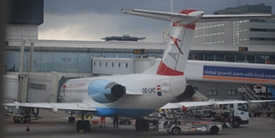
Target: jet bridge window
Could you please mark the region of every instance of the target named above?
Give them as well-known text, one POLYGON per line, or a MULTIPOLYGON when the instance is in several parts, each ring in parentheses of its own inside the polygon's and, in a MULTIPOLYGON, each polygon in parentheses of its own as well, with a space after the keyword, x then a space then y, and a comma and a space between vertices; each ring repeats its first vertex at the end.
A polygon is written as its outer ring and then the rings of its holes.
POLYGON ((217 96, 218 94, 218 90, 208 90, 208 96, 217 96))
POLYGON ((42 90, 46 90, 47 89, 47 85, 43 84, 29 83, 29 86, 27 86, 31 89, 42 90))

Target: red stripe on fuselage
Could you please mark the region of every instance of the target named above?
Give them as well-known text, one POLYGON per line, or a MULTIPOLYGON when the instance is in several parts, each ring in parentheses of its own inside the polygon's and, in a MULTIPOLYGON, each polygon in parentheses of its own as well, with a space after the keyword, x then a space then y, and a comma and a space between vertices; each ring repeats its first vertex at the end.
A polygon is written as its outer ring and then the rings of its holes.
POLYGON ((158 68, 157 73, 159 75, 175 76, 180 75, 184 75, 184 73, 179 71, 174 70, 170 68, 163 63, 163 61, 161 61, 158 68))

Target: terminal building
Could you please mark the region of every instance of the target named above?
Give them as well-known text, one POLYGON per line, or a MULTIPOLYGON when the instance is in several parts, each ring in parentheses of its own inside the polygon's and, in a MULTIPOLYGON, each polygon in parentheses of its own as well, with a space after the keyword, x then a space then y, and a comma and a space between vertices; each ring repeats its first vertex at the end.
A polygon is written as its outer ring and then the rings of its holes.
MULTIPOLYGON (((275 45, 275 19, 267 19, 269 20, 261 19, 253 19, 249 20, 230 21, 210 22, 200 22, 196 23, 196 28, 194 33, 193 44, 214 45, 254 45, 275 45)), ((271 6, 267 6, 264 4, 257 5, 247 5, 220 10, 214 11, 214 15, 223 14, 271 14, 271 6)), ((164 28, 164 42, 167 42, 168 38, 169 28, 164 28)))
MULTIPOLYGON (((29 8, 29 10, 36 10, 39 12, 28 12, 20 11, 20 7, 14 12, 23 12, 21 17, 11 17, 15 19, 10 21, 6 28, 5 37, 6 35, 5 57, 4 61, 8 75, 21 76, 24 74, 32 74, 41 75, 48 74, 54 71, 59 73, 66 78, 92 77, 100 75, 125 74, 132 73, 140 73, 153 66, 158 63, 158 58, 161 58, 167 43, 154 43, 139 41, 74 41, 52 40, 38 40, 38 26, 43 23, 43 0, 25 1, 26 6, 31 3, 40 8, 29 8), (142 54, 134 53, 135 49, 145 49, 146 53, 142 54), (28 17, 34 17, 29 20, 28 17)), ((252 20, 236 21, 227 24, 233 27, 228 31, 219 31, 225 28, 228 29, 225 23, 220 22, 211 24, 198 24, 194 36, 194 43, 189 54, 189 61, 187 67, 198 67, 202 69, 205 66, 217 66, 217 64, 223 65, 223 63, 233 63, 226 66, 255 68, 260 71, 265 71, 264 69, 275 70, 275 47, 275 41, 273 41, 275 34, 275 22, 272 20, 261 20, 262 22, 258 23, 252 20), (264 38, 256 41, 252 35, 263 36, 258 34, 264 34, 264 38), (243 42, 243 33, 247 39, 243 42), (246 26, 256 26, 251 29, 246 26), (213 31, 206 29, 215 28, 213 31), (263 23, 265 27, 260 29, 263 23), (242 23, 246 27, 242 28, 242 23), (247 32, 242 32, 245 28, 247 32), (200 34, 205 36, 198 37, 200 34)), ((189 78, 188 83, 193 85, 197 90, 209 98, 228 99, 244 99, 244 95, 236 93, 239 85, 248 84, 253 87, 254 84, 275 85, 274 78, 265 82, 260 82, 241 80, 237 81, 233 80, 224 80, 218 83, 210 79, 204 79, 202 73, 201 76, 191 75, 197 73, 191 72, 189 78)), ((33 80, 29 80, 25 83, 39 82, 37 77, 33 80)), ((45 83, 46 86, 52 83, 45 83)))

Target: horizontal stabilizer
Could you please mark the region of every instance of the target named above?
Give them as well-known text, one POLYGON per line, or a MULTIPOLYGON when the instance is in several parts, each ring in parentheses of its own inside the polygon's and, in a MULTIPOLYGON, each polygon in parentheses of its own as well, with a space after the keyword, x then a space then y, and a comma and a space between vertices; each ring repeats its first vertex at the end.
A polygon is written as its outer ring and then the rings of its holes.
POLYGON ((275 14, 240 14, 236 15, 203 15, 201 19, 197 22, 202 22, 219 21, 227 21, 238 20, 255 19, 260 19, 275 18, 275 14))
POLYGON ((123 13, 135 15, 145 17, 161 20, 166 21, 178 23, 183 24, 189 24, 193 23, 205 13, 203 12, 194 10, 190 10, 193 12, 189 14, 176 13, 168 12, 152 11, 148 10, 134 9, 130 9, 124 8, 120 10, 123 13))
MULTIPOLYGON (((186 14, 175 13, 169 12, 165 12, 155 11, 136 9, 130 9, 124 8, 120 10, 123 13, 135 15, 140 16, 157 19, 165 21, 175 22, 185 24, 190 24, 185 22, 187 21, 185 20, 194 20, 191 18, 194 18, 199 17, 195 14, 194 16, 186 14)), ((201 22, 220 21, 229 21, 236 20, 255 19, 260 19, 275 18, 275 14, 239 14, 237 15, 204 15, 196 22, 201 22)), ((204 14, 203 12, 199 11, 197 11, 197 15, 199 13, 204 14)))

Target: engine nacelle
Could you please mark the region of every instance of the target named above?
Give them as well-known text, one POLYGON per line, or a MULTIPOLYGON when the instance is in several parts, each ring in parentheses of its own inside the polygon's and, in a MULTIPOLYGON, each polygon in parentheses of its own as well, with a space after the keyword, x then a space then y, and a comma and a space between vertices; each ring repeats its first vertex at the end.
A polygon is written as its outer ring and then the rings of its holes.
POLYGON ((126 88, 123 86, 111 81, 105 80, 96 80, 91 83, 88 88, 88 93, 91 98, 95 101, 101 103, 109 103, 114 102, 121 98, 124 94, 126 92, 126 88))
POLYGON ((186 87, 185 91, 174 100, 175 102, 175 100, 179 101, 183 101, 188 98, 190 98, 194 95, 195 91, 193 87, 191 86, 193 85, 186 85, 186 87))

